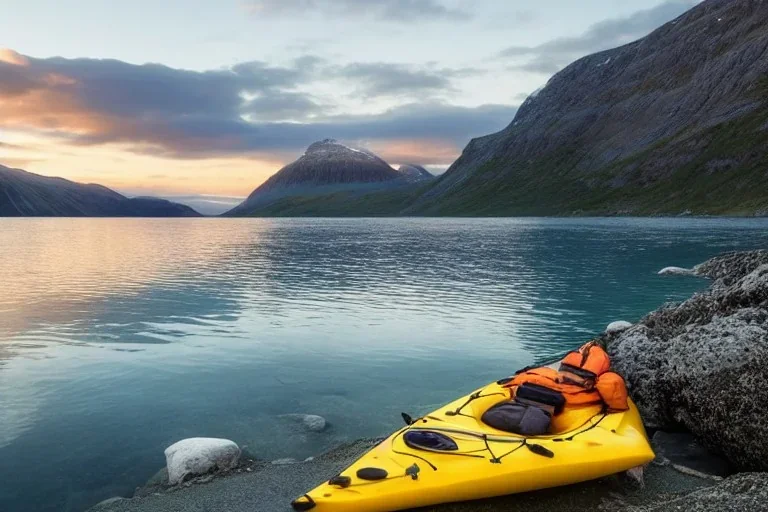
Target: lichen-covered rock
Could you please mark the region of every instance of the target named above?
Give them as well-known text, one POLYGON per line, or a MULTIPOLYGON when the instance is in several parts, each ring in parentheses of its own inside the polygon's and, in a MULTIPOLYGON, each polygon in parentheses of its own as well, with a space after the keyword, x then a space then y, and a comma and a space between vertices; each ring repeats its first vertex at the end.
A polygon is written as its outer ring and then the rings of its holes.
POLYGON ((733 476, 714 486, 701 489, 684 496, 665 503, 645 507, 628 509, 639 512, 748 512, 766 510, 768 506, 768 473, 742 473, 733 476))
POLYGON ((165 450, 169 481, 171 485, 179 484, 192 477, 209 473, 216 470, 225 471, 233 468, 237 465, 241 452, 237 444, 230 440, 211 438, 189 438, 178 442, 172 445, 165 450))
POLYGON ((745 252, 730 252, 709 260, 695 267, 694 270, 697 275, 708 277, 716 281, 715 287, 723 287, 731 285, 753 271, 758 267, 762 265, 768 264, 768 250, 757 250, 745 252))
POLYGON ((683 303, 667 305, 645 317, 632 328, 608 338, 608 349, 615 369, 623 375, 646 423, 651 427, 673 430, 682 427, 690 431, 708 448, 722 453, 738 470, 768 470, 768 415, 763 411, 768 399, 768 317, 768 267, 765 263, 768 251, 728 254, 697 266, 697 273, 713 277, 716 281, 710 290, 695 295, 683 303))

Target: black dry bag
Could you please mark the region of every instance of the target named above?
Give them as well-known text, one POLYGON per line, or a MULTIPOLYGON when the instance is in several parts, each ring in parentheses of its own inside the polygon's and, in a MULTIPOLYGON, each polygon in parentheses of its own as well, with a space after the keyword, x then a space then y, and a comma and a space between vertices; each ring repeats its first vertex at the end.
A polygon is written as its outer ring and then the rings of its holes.
POLYGON ((545 435, 549 430, 551 419, 550 415, 545 411, 540 408, 519 403, 506 401, 498 404, 492 407, 483 414, 482 420, 485 424, 502 431, 514 433, 526 436, 545 435))

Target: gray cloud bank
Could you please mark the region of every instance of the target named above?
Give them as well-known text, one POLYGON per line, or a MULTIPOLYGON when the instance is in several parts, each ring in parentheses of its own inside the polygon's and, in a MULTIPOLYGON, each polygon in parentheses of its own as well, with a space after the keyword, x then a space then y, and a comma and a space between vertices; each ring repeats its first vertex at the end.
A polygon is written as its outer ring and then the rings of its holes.
POLYGON ((510 67, 514 69, 551 75, 573 61, 585 55, 615 47, 640 39, 663 24, 679 16, 700 2, 702 0, 669 0, 653 8, 636 12, 625 18, 610 19, 593 24, 588 30, 579 36, 554 39, 537 46, 512 46, 505 49, 500 53, 500 57, 522 61, 510 67))
POLYGON ((310 14, 334 17, 348 17, 371 18, 399 22, 417 19, 421 21, 440 20, 461 20, 470 18, 470 14, 466 11, 447 7, 437 0, 249 0, 246 5, 254 15, 273 16, 304 16, 310 14))
POLYGON ((423 156, 419 163, 446 164, 446 146, 451 146, 454 157, 471 137, 500 129, 512 119, 516 108, 506 105, 463 107, 448 104, 430 95, 451 88, 451 70, 418 69, 394 64, 353 64, 333 69, 336 75, 357 84, 365 97, 395 96, 403 100, 400 106, 378 114, 362 115, 335 115, 312 96, 299 90, 327 72, 321 59, 306 57, 287 67, 275 67, 259 61, 242 63, 227 69, 200 72, 172 68, 157 64, 136 65, 116 60, 50 58, 40 59, 19 56, 16 62, 0 61, 0 99, 9 99, 0 122, 2 128, 42 131, 76 145, 119 143, 136 152, 184 158, 197 158, 254 153, 272 154, 279 153, 294 154, 315 140, 330 137, 346 140, 364 140, 372 143, 406 139, 423 143, 423 156))

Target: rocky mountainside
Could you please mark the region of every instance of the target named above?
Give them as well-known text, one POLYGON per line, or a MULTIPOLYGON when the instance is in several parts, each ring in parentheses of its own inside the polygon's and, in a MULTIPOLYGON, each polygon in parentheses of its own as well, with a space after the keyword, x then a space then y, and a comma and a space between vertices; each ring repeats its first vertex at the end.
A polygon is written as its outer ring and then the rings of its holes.
POLYGON ((768 3, 764 0, 707 0, 637 42, 582 58, 552 77, 547 85, 524 101, 512 123, 500 132, 473 140, 446 173, 408 209, 405 213, 479 215, 534 214, 675 214, 687 211, 696 214, 751 214, 768 212, 768 105, 768 3))
POLYGON ((373 183, 390 181, 399 178, 399 174, 385 161, 369 151, 354 149, 339 143, 331 138, 313 143, 300 158, 284 167, 257 189, 254 193, 270 191, 275 189, 296 186, 359 183, 373 183))
POLYGON ((187 206, 160 199, 148 197, 128 198, 108 188, 94 184, 82 184, 60 178, 48 177, 6 167, 0 165, 0 216, 84 216, 175 217, 190 217, 201 215, 187 206))
POLYGON ((405 165, 397 171, 381 158, 368 150, 352 148, 330 138, 312 144, 299 159, 285 166, 250 194, 244 202, 225 214, 232 216, 255 215, 377 215, 394 214, 406 206, 409 195, 404 193, 415 185, 430 181, 434 177, 421 166, 405 165))

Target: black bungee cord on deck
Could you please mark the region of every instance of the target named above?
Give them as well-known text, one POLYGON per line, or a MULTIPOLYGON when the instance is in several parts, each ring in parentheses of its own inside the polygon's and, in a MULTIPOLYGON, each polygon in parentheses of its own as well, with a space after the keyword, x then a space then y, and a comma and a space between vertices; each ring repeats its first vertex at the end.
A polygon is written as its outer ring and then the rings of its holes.
POLYGON ((462 410, 472 402, 477 399, 496 395, 508 397, 507 393, 502 393, 496 392, 483 395, 482 392, 484 389, 474 393, 470 395, 466 402, 454 410, 444 412, 445 416, 455 416, 459 415, 472 418, 473 416, 468 415, 461 412, 462 410))

